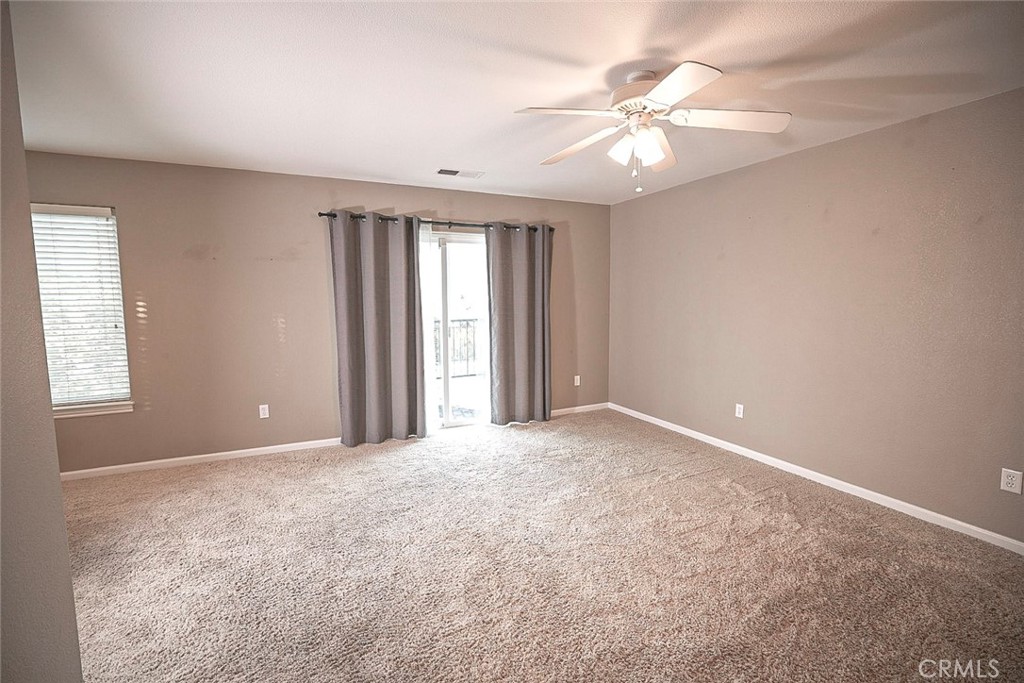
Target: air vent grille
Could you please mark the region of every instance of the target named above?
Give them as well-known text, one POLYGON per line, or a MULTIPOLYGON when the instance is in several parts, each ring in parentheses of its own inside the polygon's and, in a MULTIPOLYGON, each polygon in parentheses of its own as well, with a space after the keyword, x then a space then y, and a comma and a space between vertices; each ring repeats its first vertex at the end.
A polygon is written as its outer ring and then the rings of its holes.
POLYGON ((480 171, 445 169, 439 169, 437 172, 438 175, 451 176, 455 176, 475 179, 484 175, 484 172, 480 171))

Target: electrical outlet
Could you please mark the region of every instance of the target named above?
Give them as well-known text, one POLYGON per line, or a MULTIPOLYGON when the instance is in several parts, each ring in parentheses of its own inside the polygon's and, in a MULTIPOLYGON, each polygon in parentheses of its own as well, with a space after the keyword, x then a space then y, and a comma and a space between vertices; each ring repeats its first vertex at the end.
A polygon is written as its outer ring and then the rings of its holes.
POLYGON ((744 415, 744 408, 743 404, 736 403, 735 406, 735 417, 742 419, 744 415))
POLYGON ((269 418, 270 414, 269 409, 269 404, 260 404, 259 407, 259 418, 264 419, 269 418))
POLYGON ((581 386, 581 376, 579 375, 575 375, 574 378, 574 386, 578 387, 581 386))
POLYGON ((1011 493, 1022 494, 1022 472, 1003 468, 1001 472, 1001 476, 1000 489, 1011 493))

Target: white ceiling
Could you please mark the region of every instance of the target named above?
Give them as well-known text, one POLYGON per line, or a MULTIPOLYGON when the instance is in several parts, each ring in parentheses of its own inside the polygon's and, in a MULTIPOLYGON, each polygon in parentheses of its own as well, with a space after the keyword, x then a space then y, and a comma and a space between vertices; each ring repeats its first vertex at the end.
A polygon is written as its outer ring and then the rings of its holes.
POLYGON ((542 168, 537 162, 608 124, 606 119, 513 114, 526 106, 607 107, 609 92, 636 68, 663 72, 688 59, 719 67, 726 74, 685 102, 695 106, 787 110, 795 115, 788 131, 778 135, 666 127, 680 164, 644 181, 648 193, 1024 86, 1024 3, 780 3, 448 4, 435 3, 195 4, 14 2, 12 12, 26 143, 28 149, 357 179, 612 204, 635 197, 628 171, 605 156, 613 138, 558 164, 542 168), (485 171, 477 180, 437 176, 439 167, 485 171))

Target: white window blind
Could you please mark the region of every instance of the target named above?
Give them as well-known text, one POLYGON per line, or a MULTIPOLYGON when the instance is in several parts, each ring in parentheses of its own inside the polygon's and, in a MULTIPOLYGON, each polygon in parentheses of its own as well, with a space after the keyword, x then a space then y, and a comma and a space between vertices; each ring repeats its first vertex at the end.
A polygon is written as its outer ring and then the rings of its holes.
POLYGON ((130 393, 116 220, 111 209, 105 208, 32 204, 32 217, 45 341, 53 406, 64 406, 129 401, 130 393))

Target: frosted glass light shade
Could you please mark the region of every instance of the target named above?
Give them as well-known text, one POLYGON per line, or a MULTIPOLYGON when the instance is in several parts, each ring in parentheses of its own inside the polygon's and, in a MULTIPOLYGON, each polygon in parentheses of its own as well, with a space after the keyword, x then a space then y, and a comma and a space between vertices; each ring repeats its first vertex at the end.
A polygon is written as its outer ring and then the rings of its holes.
POLYGON ((620 164, 624 166, 628 164, 633 153, 634 143, 634 136, 627 132, 619 141, 614 144, 608 152, 608 156, 620 164))
POLYGON ((649 166, 657 163, 665 158, 665 154, 662 150, 656 137, 649 127, 644 126, 638 129, 635 135, 635 139, 634 152, 644 166, 649 166))

